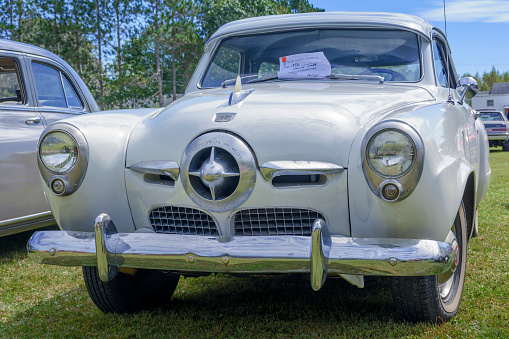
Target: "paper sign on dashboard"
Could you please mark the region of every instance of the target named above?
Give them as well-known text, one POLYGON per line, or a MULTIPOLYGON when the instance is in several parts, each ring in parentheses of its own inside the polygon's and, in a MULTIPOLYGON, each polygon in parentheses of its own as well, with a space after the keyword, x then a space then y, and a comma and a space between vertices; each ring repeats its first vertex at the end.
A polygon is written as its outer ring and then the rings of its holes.
POLYGON ((314 78, 322 78, 331 74, 331 66, 323 52, 315 52, 313 53, 304 53, 285 56, 280 58, 280 70, 278 74, 278 79, 291 79, 314 78))

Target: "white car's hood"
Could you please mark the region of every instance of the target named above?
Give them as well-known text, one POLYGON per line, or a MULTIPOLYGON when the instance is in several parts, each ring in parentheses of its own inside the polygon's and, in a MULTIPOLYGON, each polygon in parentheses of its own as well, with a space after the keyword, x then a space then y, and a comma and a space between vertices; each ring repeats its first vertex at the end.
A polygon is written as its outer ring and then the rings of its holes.
POLYGON ((243 89, 252 88, 256 90, 238 105, 228 106, 228 99, 233 88, 208 90, 188 94, 158 114, 145 119, 132 132, 127 153, 127 166, 140 161, 157 160, 171 160, 179 163, 185 149, 196 137, 208 131, 221 130, 236 134, 246 141, 254 152, 259 165, 268 161, 287 160, 322 161, 347 167, 350 146, 359 128, 376 116, 409 105, 434 99, 430 93, 421 87, 413 86, 367 84, 357 83, 337 83, 313 82, 284 82, 259 84, 243 89), (215 113, 236 113, 235 117, 230 122, 214 122, 215 113))

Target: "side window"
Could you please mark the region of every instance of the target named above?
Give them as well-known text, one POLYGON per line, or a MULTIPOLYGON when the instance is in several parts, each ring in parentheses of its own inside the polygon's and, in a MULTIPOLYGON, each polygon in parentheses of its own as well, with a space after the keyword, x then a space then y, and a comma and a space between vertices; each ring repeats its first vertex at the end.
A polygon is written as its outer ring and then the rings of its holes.
POLYGON ((18 64, 16 60, 11 58, 4 58, 0 57, 0 105, 21 105, 27 102, 24 96, 20 70, 18 64))
POLYGON ((83 109, 83 106, 81 102, 74 89, 67 78, 64 75, 62 78, 63 80, 64 90, 67 101, 69 108, 76 109, 83 109))
POLYGON ((448 75, 446 66, 446 62, 443 49, 441 45, 434 40, 433 43, 434 61, 437 80, 439 84, 443 87, 449 87, 448 82, 448 75))
POLYGON ((447 88, 450 87, 454 88, 455 84, 454 75, 452 71, 451 61, 446 59, 446 49, 440 41, 433 40, 433 45, 434 61, 437 80, 440 85, 447 88), (449 65, 449 73, 447 70, 447 65, 449 65))
POLYGON ((32 62, 32 66, 39 104, 41 107, 54 107, 78 109, 82 109, 83 105, 67 78, 58 70, 52 67, 35 62, 32 62))

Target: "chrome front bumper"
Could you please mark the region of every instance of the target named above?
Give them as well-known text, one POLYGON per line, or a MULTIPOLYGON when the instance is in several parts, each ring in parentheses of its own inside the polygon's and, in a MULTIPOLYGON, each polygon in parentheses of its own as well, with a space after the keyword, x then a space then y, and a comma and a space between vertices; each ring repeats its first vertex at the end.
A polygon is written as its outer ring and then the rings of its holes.
POLYGON ((316 290, 320 289, 328 273, 356 275, 415 276, 439 274, 449 269, 453 261, 453 239, 448 243, 431 240, 403 239, 354 238, 330 236, 325 222, 319 219, 314 222, 312 237, 302 236, 247 236, 230 238, 184 235, 171 235, 151 233, 118 233, 114 224, 106 214, 101 214, 95 221, 95 232, 41 231, 34 233, 27 245, 29 256, 38 263, 65 266, 97 266, 102 280, 108 281, 114 278, 121 267, 157 269, 185 272, 214 272, 259 274, 264 273, 310 273, 312 287, 316 290))

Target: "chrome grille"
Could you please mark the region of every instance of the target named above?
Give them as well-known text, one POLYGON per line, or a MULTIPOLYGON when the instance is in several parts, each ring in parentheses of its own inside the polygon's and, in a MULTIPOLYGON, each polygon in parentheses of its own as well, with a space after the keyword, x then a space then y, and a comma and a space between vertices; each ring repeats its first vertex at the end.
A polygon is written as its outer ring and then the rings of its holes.
POLYGON ((293 235, 310 236, 312 231, 313 222, 317 219, 321 219, 325 220, 322 214, 313 210, 292 208, 260 208, 256 209, 248 209, 237 212, 234 216, 234 225, 235 235, 249 236, 284 235, 293 235))
POLYGON ((157 207, 151 211, 149 216, 151 225, 156 233, 173 234, 198 235, 209 235, 213 236, 218 235, 218 230, 215 222, 210 215, 202 211, 192 208, 169 206, 157 207))

